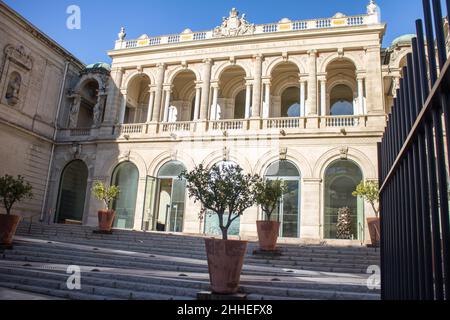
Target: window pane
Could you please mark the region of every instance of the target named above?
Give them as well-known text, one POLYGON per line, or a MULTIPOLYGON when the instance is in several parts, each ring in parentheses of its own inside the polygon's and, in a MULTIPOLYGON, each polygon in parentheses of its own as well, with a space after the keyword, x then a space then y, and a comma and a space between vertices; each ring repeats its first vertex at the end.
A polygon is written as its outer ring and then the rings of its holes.
POLYGON ((162 166, 158 174, 159 177, 177 177, 185 170, 185 166, 180 162, 176 161, 171 161, 162 166))
POLYGON ((116 212, 116 217, 114 225, 116 228, 131 229, 134 227, 134 220, 138 185, 139 173, 135 165, 130 162, 124 162, 115 169, 113 176, 113 185, 120 187, 120 194, 117 200, 113 204, 113 208, 116 212))
POLYGON ((279 176, 289 176, 296 177, 300 176, 299 172, 296 166, 292 163, 288 161, 280 161, 271 165, 268 170, 266 176, 272 177, 279 176))

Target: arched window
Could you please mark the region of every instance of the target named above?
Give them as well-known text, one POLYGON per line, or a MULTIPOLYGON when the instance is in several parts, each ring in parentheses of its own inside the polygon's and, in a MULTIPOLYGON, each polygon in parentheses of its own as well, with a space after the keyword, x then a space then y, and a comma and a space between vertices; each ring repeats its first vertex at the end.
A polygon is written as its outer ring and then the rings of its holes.
POLYGON ((119 186, 120 192, 118 199, 113 202, 113 208, 116 212, 116 216, 114 224, 115 228, 128 229, 133 229, 136 205, 136 201, 138 188, 139 172, 136 166, 130 162, 123 162, 115 168, 112 178, 112 185, 119 186))
POLYGON ((290 87, 284 91, 282 95, 281 106, 281 116, 284 117, 299 117, 300 115, 300 97, 299 88, 295 87, 290 87))
POLYGON ((75 221, 81 223, 83 219, 85 204, 86 193, 88 173, 88 169, 84 162, 80 160, 76 160, 69 163, 64 169, 61 175, 55 222, 62 223, 68 222, 68 220, 75 221))
POLYGON ((265 177, 269 180, 280 180, 284 181, 287 187, 287 192, 281 197, 279 205, 272 218, 281 222, 280 236, 287 238, 296 238, 300 237, 300 208, 301 194, 300 190, 301 174, 295 165, 289 161, 279 161, 272 164, 267 170, 265 177))
POLYGON ((245 119, 245 114, 246 94, 246 90, 242 90, 236 97, 235 100, 234 115, 234 119, 245 119))
POLYGON ((345 85, 341 84, 335 86, 332 90, 330 96, 330 101, 331 105, 330 110, 330 115, 335 116, 339 116, 354 115, 354 107, 353 103, 354 99, 352 89, 345 85))
POLYGON ((157 194, 156 215, 153 221, 153 229, 158 231, 175 232, 182 232, 183 230, 186 189, 186 181, 179 178, 180 174, 187 168, 179 161, 171 161, 161 167, 158 173, 159 190, 157 194))
POLYGON ((352 233, 354 239, 363 239, 364 217, 364 202, 360 199, 353 196, 352 193, 356 190, 356 186, 363 180, 363 176, 361 170, 353 161, 347 160, 339 160, 334 162, 326 169, 325 176, 325 187, 324 194, 325 198, 324 202, 325 206, 324 227, 324 237, 327 239, 335 239, 337 236, 336 231, 336 227, 338 220, 338 213, 339 209, 347 207, 351 210, 352 222, 352 233))

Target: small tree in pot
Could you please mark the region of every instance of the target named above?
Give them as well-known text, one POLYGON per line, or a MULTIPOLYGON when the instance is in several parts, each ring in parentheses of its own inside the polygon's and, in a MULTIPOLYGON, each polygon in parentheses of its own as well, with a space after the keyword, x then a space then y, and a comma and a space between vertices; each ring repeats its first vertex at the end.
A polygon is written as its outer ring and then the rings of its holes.
POLYGON ((11 245, 21 217, 11 214, 11 210, 15 203, 19 202, 25 199, 33 199, 32 187, 29 183, 25 181, 23 177, 19 175, 16 179, 10 175, 6 175, 0 178, 0 201, 2 201, 7 215, 0 215, 0 245, 7 246, 11 245))
POLYGON ((280 180, 265 180, 259 179, 255 186, 255 195, 257 204, 260 205, 266 220, 264 221, 257 221, 257 228, 260 247, 261 251, 274 251, 276 248, 277 240, 279 235, 280 223, 279 221, 272 221, 272 215, 277 208, 280 200, 283 195, 287 190, 286 184, 280 180))
POLYGON ((116 186, 112 186, 108 187, 100 181, 95 181, 93 186, 92 191, 94 195, 98 200, 103 201, 105 205, 105 209, 99 210, 98 212, 99 230, 102 232, 111 232, 115 217, 115 212, 112 208, 112 204, 115 199, 117 199, 120 193, 120 189, 116 186))
POLYGON ((237 292, 239 287, 240 277, 247 246, 247 241, 240 241, 228 240, 228 230, 234 221, 242 215, 245 210, 253 206, 255 202, 254 187, 258 177, 244 174, 242 168, 236 165, 226 164, 215 165, 209 170, 200 165, 190 172, 183 172, 180 177, 186 179, 189 196, 195 200, 201 202, 204 209, 212 212, 217 215, 220 228, 222 232, 222 240, 214 239, 205 239, 211 285, 213 293, 224 294, 232 294, 237 292), (228 210, 228 217, 226 220, 226 213, 228 210))
POLYGON ((379 188, 378 183, 369 181, 366 182, 362 181, 357 187, 357 189, 353 192, 353 196, 362 198, 370 204, 375 214, 375 218, 367 218, 367 222, 372 244, 374 246, 379 246, 380 240, 380 224, 379 213, 380 215, 379 206, 379 188))

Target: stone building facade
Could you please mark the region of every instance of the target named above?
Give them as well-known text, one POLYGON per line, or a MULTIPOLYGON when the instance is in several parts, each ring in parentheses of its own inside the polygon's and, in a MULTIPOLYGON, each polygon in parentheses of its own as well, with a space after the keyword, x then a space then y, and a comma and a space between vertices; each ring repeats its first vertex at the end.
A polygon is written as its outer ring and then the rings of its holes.
POLYGON ((34 190, 34 199, 18 204, 15 208, 17 213, 29 217, 41 214, 48 184, 48 175, 57 123, 58 109, 62 109, 67 99, 65 92, 78 81, 78 74, 84 67, 82 63, 72 55, 6 5, 0 1, 0 154, 0 176, 7 174, 14 175, 22 174, 32 185, 34 190))
MULTIPOLYGON (((233 8, 217 27, 209 31, 197 32, 187 29, 177 35, 151 37, 145 34, 134 40, 128 40, 125 29, 121 29, 113 50, 108 53, 113 65, 99 63, 80 68, 77 79, 64 86, 61 111, 58 116, 60 124, 54 142, 55 150, 44 214, 46 220, 60 223, 77 221, 89 225, 97 225, 97 211, 103 205, 90 194, 92 183, 97 180, 118 185, 123 192, 113 206, 117 212, 116 227, 137 230, 210 234, 217 234, 217 222, 213 216, 199 217, 200 206, 188 198, 184 181, 177 178, 180 172, 202 164, 208 167, 223 162, 232 162, 240 165, 245 171, 271 179, 285 179, 289 189, 281 200, 277 216, 282 223, 281 238, 319 241, 336 237, 335 227, 339 208, 350 207, 353 218, 353 239, 363 242, 369 239, 365 218, 375 215, 370 206, 350 194, 361 180, 378 180, 377 144, 381 139, 404 57, 411 50, 407 37, 401 38, 388 49, 381 48, 386 26, 381 20, 380 10, 372 0, 363 15, 349 17, 339 12, 331 18, 298 21, 285 18, 276 23, 264 25, 251 24, 246 16, 233 8)), ((255 206, 247 211, 232 227, 231 233, 246 238, 256 237, 256 220, 261 218, 260 209, 255 206)))

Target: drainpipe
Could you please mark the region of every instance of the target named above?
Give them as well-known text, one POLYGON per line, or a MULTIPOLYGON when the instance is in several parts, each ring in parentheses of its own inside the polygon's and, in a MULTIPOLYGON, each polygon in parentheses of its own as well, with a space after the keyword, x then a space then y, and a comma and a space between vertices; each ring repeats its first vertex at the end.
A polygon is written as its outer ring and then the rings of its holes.
POLYGON ((64 94, 64 90, 66 85, 67 77, 70 61, 65 61, 65 68, 64 75, 60 91, 57 110, 56 115, 54 121, 54 130, 52 142, 52 146, 49 164, 48 167, 48 171, 46 180, 45 189, 41 210, 40 221, 41 223, 44 219, 45 211, 44 213, 46 202, 47 204, 47 198, 49 183, 51 175, 51 169, 53 164, 55 147, 58 130, 58 122, 64 94))

